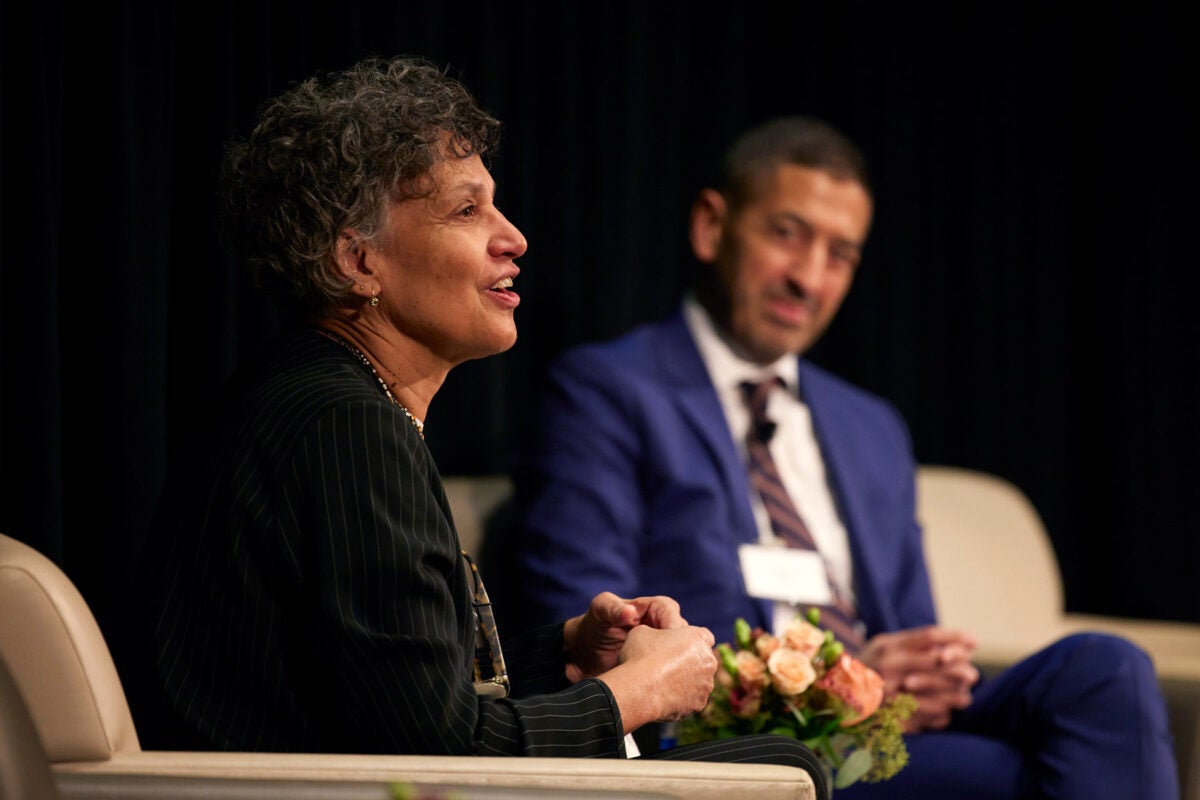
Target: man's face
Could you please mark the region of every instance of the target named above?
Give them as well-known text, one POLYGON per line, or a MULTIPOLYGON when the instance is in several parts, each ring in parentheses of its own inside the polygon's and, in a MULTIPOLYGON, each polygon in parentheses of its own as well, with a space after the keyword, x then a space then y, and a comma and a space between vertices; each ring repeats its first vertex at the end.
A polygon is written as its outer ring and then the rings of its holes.
POLYGON ((803 353, 815 343, 829 325, 850 288, 870 224, 872 205, 866 190, 856 181, 839 179, 824 171, 795 165, 782 165, 760 183, 758 194, 733 215, 719 192, 705 190, 692 212, 692 244, 698 259, 712 265, 716 282, 715 296, 702 298, 721 327, 746 356, 759 363, 771 363, 786 354, 803 353))

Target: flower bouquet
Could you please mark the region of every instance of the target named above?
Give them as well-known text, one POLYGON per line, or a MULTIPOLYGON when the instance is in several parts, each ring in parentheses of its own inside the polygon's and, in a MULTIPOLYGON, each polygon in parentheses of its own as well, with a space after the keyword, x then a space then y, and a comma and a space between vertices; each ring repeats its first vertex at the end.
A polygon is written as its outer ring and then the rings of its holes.
POLYGON ((917 708, 913 696, 901 693, 885 700, 883 680, 877 672, 849 654, 831 632, 819 627, 819 612, 812 608, 805 617, 798 616, 777 636, 750 627, 743 618, 735 621, 735 642, 716 646, 720 661, 715 686, 705 710, 678 723, 676 733, 679 745, 754 733, 783 734, 803 741, 828 769, 834 788, 843 788, 858 781, 875 782, 891 778, 907 764, 908 754, 902 735, 904 723, 917 708))

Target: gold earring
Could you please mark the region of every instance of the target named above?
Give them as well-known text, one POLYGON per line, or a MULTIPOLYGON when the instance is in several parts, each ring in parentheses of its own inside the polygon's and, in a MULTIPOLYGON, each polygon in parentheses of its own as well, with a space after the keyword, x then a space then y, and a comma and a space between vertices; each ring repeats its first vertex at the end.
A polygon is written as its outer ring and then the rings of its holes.
POLYGON ((379 303, 380 302, 376 292, 372 291, 369 303, 372 307, 378 307, 379 303))

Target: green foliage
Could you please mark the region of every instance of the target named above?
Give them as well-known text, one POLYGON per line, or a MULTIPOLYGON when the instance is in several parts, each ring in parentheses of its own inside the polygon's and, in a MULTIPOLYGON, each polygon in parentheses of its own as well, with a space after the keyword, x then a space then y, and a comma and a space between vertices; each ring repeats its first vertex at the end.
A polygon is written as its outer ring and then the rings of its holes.
POLYGON ((723 667, 729 675, 735 678, 738 676, 738 669, 736 661, 736 655, 733 649, 726 642, 716 646, 716 652, 723 667))
POLYGON ((907 694, 900 694, 884 704, 868 722, 872 722, 863 733, 863 747, 875 753, 874 763, 863 779, 867 782, 878 782, 891 778, 907 765, 909 757, 902 736, 904 722, 911 717, 918 705, 915 698, 907 694))
POLYGON ((752 633, 751 627, 747 621, 739 617, 735 622, 734 630, 735 634, 735 640, 739 648, 744 650, 751 649, 752 645, 751 639, 752 633))
POLYGON ((870 749, 857 749, 852 752, 842 763, 836 774, 834 784, 835 788, 846 788, 865 776, 872 767, 873 758, 870 749))

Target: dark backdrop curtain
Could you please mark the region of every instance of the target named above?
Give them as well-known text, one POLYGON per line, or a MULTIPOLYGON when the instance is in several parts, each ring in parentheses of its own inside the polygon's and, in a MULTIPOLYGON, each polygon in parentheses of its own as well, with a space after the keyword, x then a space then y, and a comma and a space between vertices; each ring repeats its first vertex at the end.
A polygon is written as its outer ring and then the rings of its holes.
POLYGON ((294 80, 374 54, 419 53, 450 67, 507 126, 494 168, 501 206, 531 241, 520 279, 519 342, 510 352, 455 369, 429 415, 429 443, 447 474, 505 471, 547 360, 571 344, 614 335, 672 310, 689 275, 684 226, 688 204, 716 154, 734 132, 776 113, 809 113, 829 118, 864 146, 877 184, 877 216, 858 283, 814 360, 896 402, 912 427, 918 459, 991 470, 1028 492, 1049 525, 1063 568, 1071 610, 1200 621, 1197 485, 1197 315, 1185 281, 1186 235, 1194 226, 1196 99, 1184 60, 1186 26, 1167 2, 1091 5, 1079 16, 1050 3, 737 3, 709 15, 683 2, 437 4, 244 1, 83 3, 1 1, 0 6, 0 208, 0 530, 49 553, 79 585, 110 637, 121 637, 120 600, 172 447, 235 363, 279 328, 273 310, 254 296, 215 242, 212 217, 217 165, 225 138, 246 131, 256 105, 294 80))

